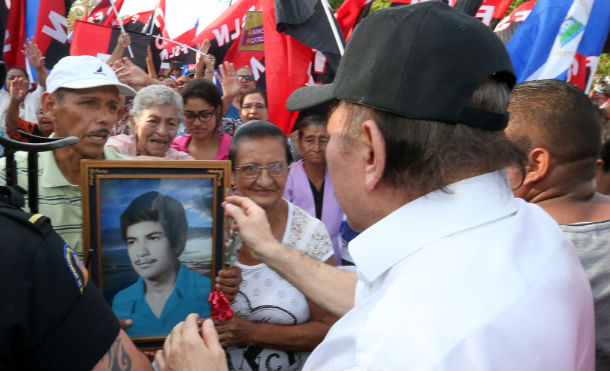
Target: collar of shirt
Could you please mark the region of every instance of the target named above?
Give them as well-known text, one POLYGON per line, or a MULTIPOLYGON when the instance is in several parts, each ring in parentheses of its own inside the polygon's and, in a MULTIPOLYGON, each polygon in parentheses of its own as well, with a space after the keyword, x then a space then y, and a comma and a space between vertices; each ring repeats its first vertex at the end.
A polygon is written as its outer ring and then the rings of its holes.
POLYGON ((433 242, 445 237, 507 216, 516 212, 518 207, 514 198, 504 169, 459 181, 446 187, 447 191, 437 190, 406 204, 368 228, 350 242, 349 250, 358 269, 359 277, 369 282, 373 281, 395 264, 433 242))
MULTIPOLYGON (((40 185, 49 188, 67 186, 79 187, 80 185, 71 184, 65 177, 58 166, 52 151, 48 151, 44 152, 41 152, 39 156, 39 169, 42 173, 40 185)), ((104 158, 110 160, 128 160, 129 158, 110 149, 104 148, 103 153, 104 158)), ((49 137, 54 138, 54 133, 49 137)))

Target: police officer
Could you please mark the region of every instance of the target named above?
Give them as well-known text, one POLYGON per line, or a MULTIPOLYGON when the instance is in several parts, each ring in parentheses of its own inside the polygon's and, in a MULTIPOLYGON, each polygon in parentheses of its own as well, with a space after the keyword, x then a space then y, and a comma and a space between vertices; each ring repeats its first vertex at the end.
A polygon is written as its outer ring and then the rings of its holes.
POLYGON ((151 369, 151 364, 145 356, 139 352, 124 331, 120 329, 119 322, 96 287, 91 283, 87 271, 73 250, 54 231, 48 218, 39 214, 31 214, 21 211, 24 201, 22 195, 11 187, 0 187, 0 322, 0 369, 28 369, 85 370, 94 368, 101 369, 151 369))

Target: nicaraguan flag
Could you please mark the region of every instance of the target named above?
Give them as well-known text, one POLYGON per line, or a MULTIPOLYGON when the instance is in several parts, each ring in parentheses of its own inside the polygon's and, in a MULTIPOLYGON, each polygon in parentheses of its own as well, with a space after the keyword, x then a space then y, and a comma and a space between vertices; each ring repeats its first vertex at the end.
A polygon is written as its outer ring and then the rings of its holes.
POLYGON ((506 46, 511 58, 518 82, 550 78, 555 79, 566 80, 570 67, 578 54, 589 57, 598 57, 601 53, 610 25, 610 0, 539 0, 528 18, 519 26, 506 46))

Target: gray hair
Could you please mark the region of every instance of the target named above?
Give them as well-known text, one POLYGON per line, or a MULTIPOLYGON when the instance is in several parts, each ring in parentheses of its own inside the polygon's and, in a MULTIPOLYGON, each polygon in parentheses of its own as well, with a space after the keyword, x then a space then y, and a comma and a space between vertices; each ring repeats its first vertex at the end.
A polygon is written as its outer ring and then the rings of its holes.
POLYGON ((183 98, 176 92, 167 86, 154 84, 146 87, 139 90, 134 99, 132 108, 131 108, 130 112, 134 120, 137 120, 146 109, 153 105, 169 105, 176 108, 177 118, 179 122, 182 122, 183 116, 183 98))
MULTIPOLYGON (((484 130, 461 124, 456 124, 408 118, 352 103, 343 102, 346 112, 345 122, 347 123, 343 140, 343 151, 347 153, 351 143, 362 131, 361 125, 367 119, 373 119, 379 127, 384 139, 386 148, 386 161, 383 178, 389 186, 396 188, 404 188, 423 194, 439 189, 443 189, 454 181, 515 165, 523 172, 527 157, 513 143, 508 140, 502 131, 497 132, 484 130)), ((469 106, 487 111, 500 113, 505 111, 509 96, 509 88, 505 84, 489 78, 475 90, 469 101, 469 106)))

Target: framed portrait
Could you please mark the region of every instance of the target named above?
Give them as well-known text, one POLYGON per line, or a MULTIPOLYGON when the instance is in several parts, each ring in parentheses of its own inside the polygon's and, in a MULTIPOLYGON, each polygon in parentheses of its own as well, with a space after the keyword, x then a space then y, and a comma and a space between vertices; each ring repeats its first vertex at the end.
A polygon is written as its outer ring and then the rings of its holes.
POLYGON ((129 161, 83 160, 81 164, 81 185, 82 191, 84 256, 92 277, 119 320, 132 319, 132 325, 125 330, 139 347, 159 347, 173 327, 190 313, 196 312, 202 317, 210 317, 211 307, 207 299, 213 289, 212 282, 222 263, 224 213, 221 204, 230 188, 230 161, 129 161))

